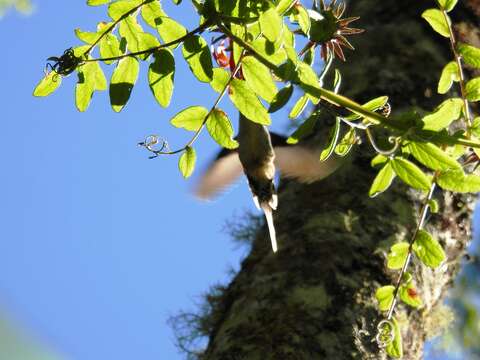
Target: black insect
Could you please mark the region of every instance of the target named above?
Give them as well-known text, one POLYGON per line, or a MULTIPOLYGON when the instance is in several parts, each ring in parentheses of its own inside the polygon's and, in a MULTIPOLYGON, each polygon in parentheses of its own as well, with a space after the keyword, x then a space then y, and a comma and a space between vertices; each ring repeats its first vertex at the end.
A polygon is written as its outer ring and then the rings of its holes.
POLYGON ((65 50, 61 57, 50 57, 46 60, 54 62, 53 64, 47 63, 46 67, 46 71, 53 71, 57 74, 62 76, 66 76, 72 73, 78 66, 81 62, 81 58, 75 56, 73 48, 68 48, 70 49, 65 50))

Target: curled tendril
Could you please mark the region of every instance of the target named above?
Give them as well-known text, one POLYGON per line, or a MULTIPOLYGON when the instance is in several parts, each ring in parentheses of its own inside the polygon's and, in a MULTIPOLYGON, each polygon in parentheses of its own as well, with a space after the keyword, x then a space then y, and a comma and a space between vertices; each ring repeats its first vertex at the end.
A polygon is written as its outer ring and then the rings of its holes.
POLYGON ((158 137, 157 135, 148 135, 144 140, 143 142, 138 143, 138 145, 144 147, 153 154, 155 154, 149 157, 150 159, 158 157, 161 154, 165 152, 170 152, 170 149, 167 141, 158 137))
POLYGON ((65 50, 62 56, 58 57, 50 57, 46 60, 48 61, 45 67, 45 73, 48 73, 52 71, 55 72, 53 79, 55 82, 58 76, 68 76, 82 63, 82 59, 80 57, 76 57, 73 48, 68 48, 70 49, 65 50), (49 62, 53 62, 53 64, 49 62))
POLYGON ((375 338, 376 341, 379 347, 380 348, 384 348, 388 346, 394 339, 395 335, 394 334, 394 326, 392 322, 389 320, 385 319, 381 321, 380 321, 377 326, 377 334, 375 338))
POLYGON ((391 149, 384 150, 386 149, 381 149, 376 142, 371 131, 369 127, 366 127, 365 130, 368 139, 370 143, 377 153, 378 153, 385 156, 390 156, 394 154, 398 149, 400 145, 401 141, 401 137, 395 137, 391 136, 388 138, 388 142, 394 145, 391 149))

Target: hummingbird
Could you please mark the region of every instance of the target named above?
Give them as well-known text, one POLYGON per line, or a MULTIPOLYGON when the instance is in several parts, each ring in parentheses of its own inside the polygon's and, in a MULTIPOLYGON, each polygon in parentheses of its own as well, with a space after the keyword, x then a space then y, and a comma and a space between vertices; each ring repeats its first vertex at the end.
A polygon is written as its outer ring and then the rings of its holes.
POLYGON ((202 199, 210 199, 219 193, 238 178, 242 173, 246 176, 253 200, 257 208, 263 211, 268 228, 273 252, 276 253, 278 249, 276 234, 273 218, 273 211, 277 209, 278 199, 274 182, 275 173, 278 168, 282 176, 295 179, 304 183, 312 183, 327 176, 338 168, 340 161, 333 156, 324 162, 319 161, 320 150, 316 151, 304 145, 288 145, 284 136, 269 132, 266 126, 253 122, 240 113, 239 120, 239 132, 236 138, 239 144, 238 148, 234 150, 223 149, 214 160, 202 176, 195 189, 195 194, 202 199))

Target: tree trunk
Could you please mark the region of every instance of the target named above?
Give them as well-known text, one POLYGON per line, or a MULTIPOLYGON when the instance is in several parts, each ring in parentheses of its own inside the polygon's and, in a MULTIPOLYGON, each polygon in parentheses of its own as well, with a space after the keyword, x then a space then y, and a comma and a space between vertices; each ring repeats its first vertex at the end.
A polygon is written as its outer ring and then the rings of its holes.
MULTIPOLYGON (((408 241, 417 222, 421 194, 408 190, 397 179, 391 189, 374 199, 368 198, 368 191, 375 174, 369 163, 373 153, 366 142, 354 151, 339 170, 326 179, 310 185, 283 182, 279 196, 279 209, 275 215, 279 246, 277 255, 271 252, 266 229, 260 228, 253 243, 251 252, 230 284, 207 297, 210 307, 206 315, 200 318, 200 332, 207 332, 209 339, 207 350, 195 357, 208 360, 323 359, 386 359, 373 340, 376 334, 376 326, 382 318, 374 298, 375 289, 393 282, 399 272, 386 270, 385 254, 390 245, 397 241, 408 241)), ((442 100, 436 94, 436 86, 442 67, 452 59, 447 40, 432 31, 420 15, 425 8, 435 6, 433 1, 356 0, 349 3, 349 16, 361 16, 358 26, 366 29, 366 33, 354 38, 355 52, 347 52, 347 63, 339 64, 344 80, 343 93, 361 102, 383 95, 388 95, 394 112, 398 113, 414 106, 430 111, 442 100)), ((398 304, 396 312, 402 330, 404 359, 419 359, 423 357, 424 342, 449 322, 442 302, 443 296, 454 278, 471 235, 472 197, 459 197, 447 192, 437 191, 434 196, 440 202, 440 212, 429 217, 427 229, 439 239, 448 256, 446 264, 434 272, 414 262, 411 267, 424 307, 418 311, 398 304)), ((454 18, 462 36, 475 45, 477 31, 472 24, 478 23, 478 1, 463 1, 454 11, 454 18)))

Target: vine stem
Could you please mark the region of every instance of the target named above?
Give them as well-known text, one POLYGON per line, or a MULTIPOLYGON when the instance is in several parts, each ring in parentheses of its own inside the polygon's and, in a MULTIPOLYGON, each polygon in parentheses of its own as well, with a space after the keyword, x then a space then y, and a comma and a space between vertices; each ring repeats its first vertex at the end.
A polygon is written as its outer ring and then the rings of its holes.
POLYGON ((189 37, 197 33, 204 31, 207 27, 211 25, 209 22, 205 22, 193 30, 182 36, 167 43, 165 43, 155 47, 139 51, 125 54, 117 56, 106 58, 85 59, 84 62, 105 61, 111 61, 118 60, 123 58, 152 53, 163 48, 169 47, 177 44, 182 42, 189 37))
POLYGON ((109 33, 123 20, 129 16, 134 13, 144 5, 153 1, 155 0, 144 0, 138 5, 133 8, 121 16, 116 20, 113 22, 111 26, 96 39, 94 43, 92 43, 90 47, 84 52, 83 56, 88 55, 93 49, 100 41, 101 39, 109 33))
POLYGON ((420 214, 420 218, 415 230, 409 242, 408 254, 401 269, 401 270, 396 282, 395 287, 393 294, 393 299, 389 309, 387 313, 387 320, 391 320, 393 315, 394 310, 397 302, 397 297, 402 281, 404 275, 411 261, 413 250, 413 245, 417 236, 419 231, 423 229, 426 218, 428 214, 430 200, 432 199, 433 193, 436 187, 436 183, 435 181, 439 173, 435 173, 434 178, 433 176, 432 184, 426 197, 423 203, 420 214))
MULTIPOLYGON (((386 117, 380 114, 365 108, 358 103, 344 96, 314 85, 304 83, 300 80, 296 83, 301 86, 304 91, 309 94, 333 104, 346 109, 371 121, 375 124, 380 124, 385 127, 399 131, 404 132, 409 130, 410 125, 386 117)), ((251 45, 231 32, 223 23, 217 22, 218 28, 240 46, 248 51, 248 54, 253 56, 264 65, 268 67, 274 74, 284 81, 289 81, 282 72, 280 68, 261 54, 251 45)), ((454 139, 450 137, 439 134, 431 134, 426 132, 426 136, 430 136, 432 140, 437 140, 442 143, 457 144, 476 148, 480 148, 480 143, 464 138, 458 138, 454 139)))
POLYGON ((219 95, 216 99, 214 103, 204 118, 200 127, 196 131, 194 135, 187 144, 185 144, 182 148, 172 151, 156 151, 152 149, 147 149, 155 154, 155 156, 162 155, 171 155, 179 153, 186 150, 188 147, 192 146, 195 141, 197 140, 205 126, 207 121, 209 117, 217 107, 220 102, 224 96, 230 84, 233 80, 238 72, 241 66, 241 62, 243 57, 245 53, 245 48, 241 53, 238 61, 234 69, 231 73, 229 78, 219 95))
POLYGON ((459 80, 459 84, 461 95, 463 101, 464 109, 465 120, 467 127, 467 136, 470 132, 470 128, 472 124, 471 114, 467 98, 466 97, 465 82, 465 78, 462 66, 462 61, 460 56, 457 50, 457 43, 453 29, 452 24, 446 10, 441 9, 443 15, 446 22, 448 26, 450 43, 451 49, 454 56, 455 61, 457 65, 457 69, 459 80))

